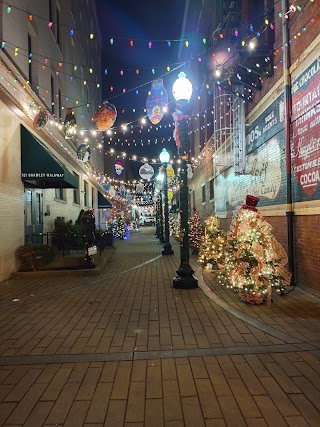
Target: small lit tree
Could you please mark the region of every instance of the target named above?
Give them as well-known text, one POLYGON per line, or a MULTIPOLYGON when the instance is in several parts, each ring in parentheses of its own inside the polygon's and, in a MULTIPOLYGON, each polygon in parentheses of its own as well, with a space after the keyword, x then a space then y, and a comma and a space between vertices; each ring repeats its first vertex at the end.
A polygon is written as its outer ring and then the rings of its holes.
POLYGON ((203 233, 203 227, 199 217, 198 211, 194 210, 194 213, 192 218, 189 222, 189 232, 190 248, 192 249, 192 253, 194 254, 198 254, 202 237, 203 233))
POLYGON ((290 283, 291 274, 285 267, 287 260, 287 256, 281 244, 277 242, 272 233, 272 227, 260 214, 255 207, 259 200, 256 196, 246 196, 246 202, 239 210, 233 219, 227 236, 226 257, 225 255, 223 270, 220 276, 220 282, 240 293, 241 300, 254 304, 259 304, 266 300, 270 303, 271 299, 272 287, 281 294, 290 283))
POLYGON ((224 255, 225 239, 225 235, 223 231, 219 228, 219 219, 215 216, 209 216, 205 221, 205 231, 200 244, 199 261, 202 266, 211 269, 218 269, 223 259, 224 255))
POLYGON ((125 222, 124 221, 122 217, 120 216, 118 221, 117 224, 115 232, 115 237, 119 239, 124 239, 126 232, 125 222))

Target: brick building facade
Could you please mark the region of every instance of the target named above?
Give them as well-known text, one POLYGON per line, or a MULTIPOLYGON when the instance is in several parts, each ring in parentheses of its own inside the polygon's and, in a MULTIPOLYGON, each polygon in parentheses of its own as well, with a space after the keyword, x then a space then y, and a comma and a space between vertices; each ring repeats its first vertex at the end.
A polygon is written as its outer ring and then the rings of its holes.
MULTIPOLYGON (((191 210, 196 207, 203 221, 208 215, 215 214, 221 218, 221 228, 228 229, 234 211, 244 200, 247 193, 259 196, 259 210, 273 227, 275 237, 288 249, 288 216, 293 215, 292 261, 294 266, 295 283, 320 291, 319 273, 320 269, 319 230, 320 198, 320 58, 319 53, 320 39, 318 25, 320 17, 319 3, 305 0, 297 8, 284 2, 257 1, 253 2, 243 0, 235 2, 219 2, 221 14, 217 16, 217 10, 211 10, 212 28, 218 27, 221 35, 228 39, 230 27, 223 32, 223 16, 235 6, 241 22, 249 28, 241 34, 246 48, 251 37, 257 44, 257 50, 251 54, 254 64, 249 71, 253 73, 261 70, 259 78, 253 81, 251 95, 240 98, 245 104, 245 114, 242 124, 245 135, 245 148, 246 152, 244 170, 235 174, 235 127, 224 138, 222 145, 217 142, 220 134, 217 123, 220 110, 216 100, 223 93, 229 93, 230 114, 234 114, 241 85, 243 94, 248 94, 248 84, 241 84, 241 63, 225 84, 206 78, 201 87, 210 87, 210 92, 204 90, 200 97, 206 97, 206 102, 196 101, 194 113, 190 120, 191 155, 195 158, 195 168, 193 177, 189 183, 191 210), (197 112, 201 114, 210 97, 213 108, 212 120, 216 123, 213 133, 205 135, 193 118, 197 112), (290 96, 285 98, 284 92, 285 60, 288 64, 287 76, 290 82, 290 96), (258 49, 259 44, 271 48, 272 58, 268 52, 263 57, 258 49), (288 196, 288 177, 291 173, 292 192, 288 196), (258 30, 266 33, 262 41, 257 36, 258 30), (286 138, 286 124, 290 130, 290 142, 286 138), (254 15, 255 8, 265 12, 254 15), (263 61, 273 67, 263 66, 263 61), (288 39, 283 33, 288 30, 288 39), (222 23, 219 28, 219 18, 222 23)), ((235 20, 231 34, 241 32, 235 20)), ((208 31, 210 21, 197 26, 208 31)), ((219 127, 226 129, 226 114, 219 127)), ((238 44, 230 37, 230 43, 238 44)), ((206 121, 211 120, 208 113, 206 121)), ((205 16, 210 15, 207 9, 205 16)))

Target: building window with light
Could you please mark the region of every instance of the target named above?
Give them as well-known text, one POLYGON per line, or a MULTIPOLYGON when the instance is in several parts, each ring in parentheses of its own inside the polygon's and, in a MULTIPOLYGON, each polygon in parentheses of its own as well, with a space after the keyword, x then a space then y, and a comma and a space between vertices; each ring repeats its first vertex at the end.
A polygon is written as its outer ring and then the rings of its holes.
POLYGON ((202 189, 202 204, 205 204, 206 202, 206 186, 207 185, 203 184, 202 189))
POLYGON ((65 201, 65 190, 62 188, 56 188, 55 191, 55 199, 62 201, 65 201))
POLYGON ((76 179, 78 184, 78 188, 74 189, 73 192, 73 203, 77 205, 81 204, 80 203, 79 192, 79 175, 76 173, 74 173, 74 175, 76 179))
POLYGON ((210 201, 213 201, 214 197, 214 179, 211 179, 209 184, 210 192, 210 201))
POLYGON ((54 89, 54 80, 52 75, 51 78, 51 110, 53 117, 55 113, 55 106, 54 89))
POLYGON ((87 207, 88 207, 88 184, 85 180, 84 183, 84 191, 83 195, 84 199, 83 198, 84 202, 84 206, 87 207))

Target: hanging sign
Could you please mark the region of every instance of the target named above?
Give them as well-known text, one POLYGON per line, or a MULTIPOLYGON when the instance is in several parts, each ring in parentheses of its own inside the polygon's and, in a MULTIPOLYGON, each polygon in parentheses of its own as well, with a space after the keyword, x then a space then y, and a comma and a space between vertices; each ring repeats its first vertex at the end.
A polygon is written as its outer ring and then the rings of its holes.
POLYGON ((171 166, 167 166, 166 170, 167 172, 167 177, 171 179, 174 178, 175 174, 174 170, 171 166))
POLYGON ((163 85, 163 79, 153 80, 152 84, 151 89, 148 96, 146 101, 146 105, 147 113, 148 117, 153 124, 158 124, 162 119, 164 114, 163 109, 167 105, 168 101, 168 95, 166 90, 163 85))
POLYGON ((109 192, 110 188, 110 184, 108 183, 104 184, 102 184, 102 187, 104 191, 109 192))
POLYGON ((124 171, 124 164, 122 159, 116 159, 114 162, 113 167, 115 176, 119 177, 123 175, 124 171))
POLYGON ((114 186, 111 186, 109 191, 110 197, 114 198, 116 194, 116 192, 114 186))
POLYGON ((151 179, 154 174, 154 170, 152 166, 150 164, 146 163, 142 165, 139 170, 139 174, 142 179, 151 179))
POLYGON ((91 150, 89 145, 85 144, 81 144, 77 149, 77 154, 78 160, 79 160, 84 163, 89 161, 91 153, 91 150))
POLYGON ((116 119, 117 115, 117 111, 115 106, 107 101, 103 101, 102 105, 98 107, 98 109, 93 118, 93 122, 94 122, 96 128, 100 131, 106 131, 112 127, 116 119))

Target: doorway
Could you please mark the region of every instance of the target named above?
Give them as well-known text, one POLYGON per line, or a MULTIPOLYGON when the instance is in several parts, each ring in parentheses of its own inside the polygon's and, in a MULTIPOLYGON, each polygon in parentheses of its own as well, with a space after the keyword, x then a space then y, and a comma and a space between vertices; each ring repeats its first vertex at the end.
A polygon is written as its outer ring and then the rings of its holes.
MULTIPOLYGON (((43 231, 43 189, 36 189, 26 188, 25 191, 25 236, 42 235, 43 231)), ((39 242, 37 240, 33 241, 35 239, 28 237, 30 238, 25 240, 30 240, 34 243, 42 243, 42 236, 39 242)))

